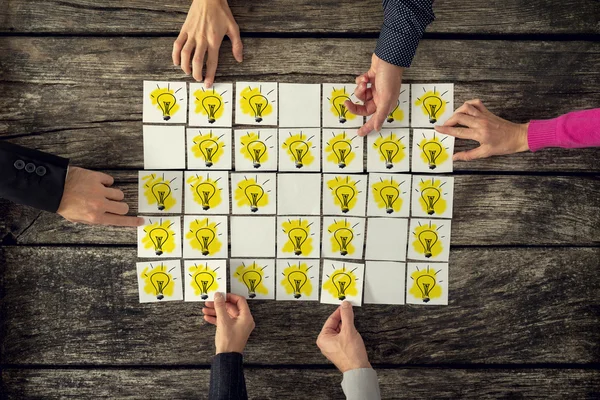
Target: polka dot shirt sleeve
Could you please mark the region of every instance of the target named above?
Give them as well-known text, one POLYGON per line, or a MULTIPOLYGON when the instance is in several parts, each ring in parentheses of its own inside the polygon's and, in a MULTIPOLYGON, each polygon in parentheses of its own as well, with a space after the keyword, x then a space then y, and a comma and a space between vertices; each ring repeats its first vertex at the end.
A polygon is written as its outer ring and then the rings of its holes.
POLYGON ((403 67, 409 67, 416 52, 417 47, 422 36, 426 28, 435 18, 433 11, 433 0, 383 0, 384 17, 384 21, 376 47, 375 54, 381 59, 392 64, 403 67))

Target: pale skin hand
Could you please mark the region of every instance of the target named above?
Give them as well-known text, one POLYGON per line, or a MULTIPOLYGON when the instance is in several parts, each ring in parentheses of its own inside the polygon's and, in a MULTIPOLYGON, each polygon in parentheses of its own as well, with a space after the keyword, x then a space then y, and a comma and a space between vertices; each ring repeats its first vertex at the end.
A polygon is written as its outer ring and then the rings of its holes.
POLYGON ((202 310, 205 321, 216 326, 215 342, 216 348, 216 354, 232 352, 242 353, 250 335, 254 328, 255 324, 246 300, 244 297, 233 294, 227 294, 227 298, 221 293, 215 293, 215 301, 206 301, 205 306, 202 310))
POLYGON ((455 153, 452 160, 468 161, 498 155, 505 155, 529 150, 527 136, 529 123, 523 124, 517 124, 503 119, 490 112, 478 98, 466 102, 456 110, 452 117, 445 122, 443 126, 435 126, 436 131, 453 136, 457 138, 474 140, 480 143, 480 146, 474 149, 455 153), (460 124, 464 127, 455 127, 460 124))
POLYGON ((218 61, 220 47, 225 35, 229 37, 232 43, 232 52, 236 61, 243 62, 243 47, 238 26, 231 12, 226 0, 194 0, 178 37, 174 43, 172 57, 174 65, 181 65, 182 70, 189 75, 192 71, 195 81, 202 81, 203 64, 206 56, 205 87, 210 88, 214 82, 218 61))
POLYGON ((354 325, 354 316, 352 306, 349 302, 344 301, 328 319, 325 323, 317 339, 317 345, 325 357, 329 360, 343 373, 350 370, 361 368, 371 368, 365 346, 361 336, 356 329, 354 325))
POLYGON ((69 167, 65 183, 62 199, 57 213, 69 221, 97 225, 109 225, 129 227, 136 227, 144 224, 143 218, 124 215, 129 211, 129 206, 123 202, 124 194, 121 190, 111 187, 115 180, 109 175, 99 172, 92 171, 77 167, 69 167))
POLYGON ((388 63, 382 60, 373 54, 371 67, 368 72, 356 78, 357 87, 355 91, 355 95, 359 100, 363 101, 364 105, 357 105, 348 100, 344 103, 349 111, 357 115, 365 116, 374 115, 358 131, 358 136, 364 136, 373 131, 380 131, 385 120, 391 111, 396 107, 399 95, 402 80, 403 68, 388 63), (366 87, 368 83, 372 84, 370 88, 366 87))

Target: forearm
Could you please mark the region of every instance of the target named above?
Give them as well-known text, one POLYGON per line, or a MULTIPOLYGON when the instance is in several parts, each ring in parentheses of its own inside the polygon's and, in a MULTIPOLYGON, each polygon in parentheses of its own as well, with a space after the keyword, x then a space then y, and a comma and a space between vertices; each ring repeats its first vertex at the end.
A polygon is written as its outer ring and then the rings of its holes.
POLYGON ((341 385, 347 400, 380 400, 381 398, 377 375, 374 369, 370 368, 360 368, 347 371, 343 374, 343 380, 341 385))
POLYGON ((527 138, 529 149, 535 151, 548 147, 578 148, 589 147, 600 147, 600 108, 595 109, 573 112, 566 114, 554 119, 546 120, 534 120, 529 123, 527 138))
POLYGON ((0 197, 25 205, 52 212, 56 212, 60 204, 62 198, 69 160, 61 157, 12 144, 0 140, 0 197))
POLYGON ((219 353, 213 359, 211 369, 209 400, 247 400, 247 396, 245 380, 243 370, 243 356, 239 353, 219 353))
POLYGON ((383 0, 384 20, 375 51, 376 56, 391 64, 403 67, 410 67, 413 58, 420 40, 426 28, 435 18, 433 11, 433 0, 383 0))

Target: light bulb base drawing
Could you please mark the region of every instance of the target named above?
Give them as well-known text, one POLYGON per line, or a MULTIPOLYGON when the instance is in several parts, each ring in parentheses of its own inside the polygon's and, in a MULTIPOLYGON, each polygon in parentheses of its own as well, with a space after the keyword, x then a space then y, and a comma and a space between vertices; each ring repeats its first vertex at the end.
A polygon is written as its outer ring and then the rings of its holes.
POLYGON ((206 211, 210 209, 210 206, 208 205, 203 205, 202 208, 205 212, 206 211))
POLYGON ((424 255, 427 259, 428 258, 432 257, 432 253, 429 251, 425 251, 424 255))
POLYGON ((165 116, 162 118, 166 121, 168 121, 172 118, 169 116, 165 116))
POLYGON ((157 294, 157 299, 160 300, 161 300, 165 297, 164 296, 163 294, 159 294, 158 296, 157 294))
POLYGON ((158 257, 159 256, 163 254, 163 251, 161 250, 156 250, 155 253, 158 257))
POLYGON ((256 206, 251 206, 251 212, 255 212, 254 213, 258 211, 258 207, 256 206))
POLYGON ((342 212, 344 213, 348 213, 349 211, 349 207, 347 207, 343 206, 341 209, 342 212))
POLYGON ((346 118, 342 117, 340 117, 339 120, 339 122, 343 124, 347 121, 346 118))
POLYGON ((302 296, 301 295, 300 293, 296 293, 295 295, 294 293, 294 298, 297 299, 298 299, 302 296))
POLYGON ((388 169, 392 169, 393 167, 393 163, 387 162, 386 163, 386 168, 388 169))
POLYGON ((426 303, 430 301, 430 298, 428 297, 424 297, 423 300, 424 303, 426 303))
POLYGON ((249 292, 248 297, 252 299, 256 297, 256 293, 254 292, 249 292))
POLYGON ((206 167, 211 167, 213 166, 213 162, 211 161, 206 161, 205 164, 206 167))
POLYGON ((300 162, 295 162, 295 167, 299 169, 303 167, 303 164, 300 162))
POLYGON ((262 122, 263 118, 262 120, 262 117, 256 117, 255 120, 255 122, 259 123, 262 122))
POLYGON ((301 249, 298 249, 294 251, 294 253, 297 257, 298 256, 302 255, 302 253, 301 249))
POLYGON ((345 256, 348 254, 347 250, 341 250, 340 253, 340 255, 345 256))
POLYGON ((209 118, 208 121, 211 125, 212 124, 217 121, 216 120, 215 118, 209 118))
POLYGON ((204 300, 208 299, 208 295, 207 294, 203 294, 202 293, 201 298, 204 300))
POLYGON ((429 121, 432 125, 433 124, 437 122, 437 119, 435 118, 430 118, 429 121))
POLYGON ((260 169, 261 165, 259 162, 254 162, 253 165, 253 167, 258 169, 259 167, 260 169))
POLYGON ((427 211, 428 215, 432 215, 436 212, 432 209, 431 209, 427 211))
POLYGON ((204 256, 208 256, 210 254, 208 250, 202 250, 202 255, 204 256))
POLYGON ((342 295, 338 296, 338 298, 341 302, 342 301, 346 299, 346 296, 345 295, 342 295))
POLYGON ((339 168, 344 168, 346 167, 346 163, 344 162, 339 162, 338 165, 339 168))
POLYGON ((158 210, 163 211, 165 208, 165 206, 161 204, 162 205, 158 205, 158 210))
POLYGON ((436 169, 437 165, 436 167, 436 164, 430 163, 429 165, 429 169, 432 169, 430 170, 436 169))
POLYGON ((392 214, 394 210, 392 209, 394 208, 386 208, 386 213, 388 214, 392 214))
POLYGON ((389 123, 391 123, 395 120, 394 119, 393 117, 389 117, 385 120, 389 123))

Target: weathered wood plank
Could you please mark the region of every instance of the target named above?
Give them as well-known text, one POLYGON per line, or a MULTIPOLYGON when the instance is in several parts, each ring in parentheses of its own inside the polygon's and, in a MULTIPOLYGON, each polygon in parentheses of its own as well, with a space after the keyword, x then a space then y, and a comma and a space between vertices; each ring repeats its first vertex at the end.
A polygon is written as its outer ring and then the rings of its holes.
MULTIPOLYGON (((141 136, 142 79, 178 80, 185 79, 179 70, 170 65, 170 38, 36 38, 12 37, 0 42, 0 53, 7 55, 0 60, 0 89, 10 102, 0 109, 0 137, 15 137, 16 143, 39 148, 72 158, 74 163, 91 168, 142 168, 141 136)), ((482 98, 490 109, 509 119, 522 122, 534 118, 550 118, 575 109, 591 108, 600 103, 600 74, 594 67, 600 64, 600 43, 589 42, 425 41, 419 48, 414 67, 407 71, 405 82, 447 81, 456 83, 455 104, 477 97, 482 98)), ((353 81, 355 75, 368 68, 369 54, 374 45, 374 40, 248 39, 247 44, 248 54, 242 66, 235 65, 227 49, 222 52, 219 72, 222 82, 247 79, 304 82, 353 81)), ((555 149, 535 154, 523 154, 456 165, 457 170, 501 171, 600 171, 598 149, 568 151, 555 149)), ((466 149, 471 144, 459 142, 457 149, 466 149)))
MULTIPOLYGON (((455 181, 454 216, 452 222, 452 245, 597 245, 600 241, 600 192, 600 180, 596 177, 505 176, 457 175, 455 181)), ((0 214, 6 215, 0 222, 0 238, 11 234, 19 244, 99 244, 134 245, 136 241, 136 231, 132 229, 99 227, 68 223, 57 215, 46 213, 33 214, 39 217, 32 223, 32 217, 23 218, 23 214, 29 215, 30 211, 23 211, 23 207, 0 201, 0 214)), ((130 214, 137 213, 137 172, 121 172, 114 175, 118 181, 116 185, 124 191, 131 207, 130 214)))
MULTIPOLYGON (((8 0, 8 4, 0 11, 0 32, 24 32, 117 34, 146 33, 177 34, 184 20, 190 4, 190 0, 177 0, 166 3, 158 3, 147 0, 130 0, 126 2, 110 0, 99 3, 86 0, 52 1, 34 0, 23 1, 8 0)), ((560 1, 556 0, 508 0, 500 2, 483 2, 471 4, 455 0, 438 0, 433 4, 437 20, 429 27, 428 32, 439 33, 474 33, 515 34, 600 33, 600 27, 597 16, 600 12, 600 7, 597 2, 581 0, 560 1)), ((314 0, 287 1, 283 0, 255 0, 250 3, 240 0, 229 0, 230 7, 243 33, 250 32, 278 33, 287 32, 340 33, 378 33, 383 19, 381 0, 348 0, 344 1, 314 0)))
MULTIPOLYGON (((480 370, 415 368, 411 369, 377 369, 383 399, 411 399, 456 398, 466 399, 529 398, 559 399, 570 398, 595 398, 599 396, 600 375, 598 371, 578 369, 533 369, 529 370, 511 369, 484 369, 480 370)), ((9 369, 2 372, 7 398, 23 400, 48 398, 49 393, 55 398, 134 399, 147 398, 199 399, 207 396, 210 372, 204 369, 103 370, 55 369, 50 370, 30 369, 9 369)), ((255 369, 247 366, 245 374, 250 398, 271 399, 305 399, 309 392, 311 399, 345 399, 340 386, 341 374, 335 370, 271 369, 255 369)))
MULTIPOLYGON (((449 306, 443 307, 402 306, 364 306, 356 310, 356 323, 365 340, 372 362, 389 364, 596 363, 600 361, 600 321, 597 317, 600 304, 600 248, 455 249, 450 256, 449 306)), ((4 265, 0 326, 2 337, 1 358, 4 364, 71 365, 206 365, 213 351, 213 328, 201 321, 201 304, 177 302, 161 304, 139 304, 135 269, 136 253, 135 248, 108 248, 18 247, 0 247, 0 265, 4 265)), ((247 346, 246 359, 248 363, 267 365, 278 364, 316 364, 325 363, 314 342, 322 324, 334 307, 329 305, 267 301, 257 301, 250 304, 257 326, 247 346)))

